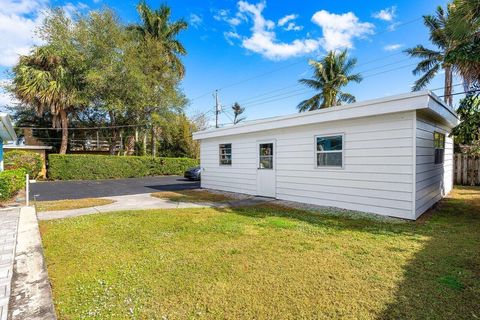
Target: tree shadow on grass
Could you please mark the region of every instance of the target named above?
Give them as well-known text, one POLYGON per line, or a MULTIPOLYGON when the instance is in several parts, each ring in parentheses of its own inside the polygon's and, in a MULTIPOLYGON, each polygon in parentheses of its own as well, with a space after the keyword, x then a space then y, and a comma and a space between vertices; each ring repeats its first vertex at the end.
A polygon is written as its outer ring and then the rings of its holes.
POLYGON ((434 210, 425 214, 423 219, 416 222, 395 223, 365 218, 352 218, 284 208, 266 205, 255 208, 232 208, 224 210, 253 218, 280 217, 292 219, 335 230, 352 230, 377 234, 397 234, 427 237, 423 247, 404 268, 403 279, 397 287, 393 298, 377 319, 480 319, 480 188, 457 188, 451 197, 442 201, 434 210))

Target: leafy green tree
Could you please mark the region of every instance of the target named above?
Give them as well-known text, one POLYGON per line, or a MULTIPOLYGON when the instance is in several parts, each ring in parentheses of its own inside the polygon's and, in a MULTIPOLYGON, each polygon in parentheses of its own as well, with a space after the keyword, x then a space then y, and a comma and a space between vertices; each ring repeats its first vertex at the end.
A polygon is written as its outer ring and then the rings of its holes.
POLYGON ((454 69, 451 63, 446 61, 446 57, 455 45, 452 39, 445 30, 449 20, 450 6, 445 10, 440 6, 438 6, 434 15, 427 15, 423 16, 425 26, 429 29, 430 35, 430 40, 437 48, 437 50, 427 48, 420 44, 413 48, 404 51, 412 57, 422 59, 413 71, 414 76, 422 75, 414 84, 412 90, 417 91, 425 88, 436 75, 443 69, 445 74, 444 79, 445 83, 444 88, 444 99, 447 104, 451 106, 453 102, 452 95, 452 82, 454 69))
POLYGON ((350 103, 355 102, 355 96, 341 90, 351 82, 361 82, 362 78, 360 74, 352 74, 352 71, 358 61, 354 58, 348 58, 347 49, 338 53, 334 51, 330 51, 324 58, 318 61, 310 60, 309 63, 313 69, 313 79, 301 79, 299 82, 319 92, 312 97, 301 102, 297 107, 300 112, 309 111, 341 105, 341 103, 350 103))
POLYGON ((140 118, 145 120, 150 129, 151 145, 151 155, 155 157, 157 150, 157 140, 163 132, 156 125, 155 117, 161 116, 171 111, 180 112, 185 106, 187 101, 178 84, 186 72, 179 56, 186 55, 186 50, 177 38, 180 32, 187 28, 187 24, 182 20, 170 22, 171 9, 163 4, 159 10, 153 10, 143 1, 136 7, 143 22, 138 25, 132 25, 128 27, 132 34, 138 41, 137 50, 134 55, 130 57, 130 64, 138 66, 138 78, 144 89, 140 100, 143 106, 140 118))
POLYGON ((455 142, 462 145, 472 145, 480 141, 480 95, 471 93, 461 100, 457 112, 460 118, 461 122, 459 125, 452 130, 452 133, 455 137, 455 142))

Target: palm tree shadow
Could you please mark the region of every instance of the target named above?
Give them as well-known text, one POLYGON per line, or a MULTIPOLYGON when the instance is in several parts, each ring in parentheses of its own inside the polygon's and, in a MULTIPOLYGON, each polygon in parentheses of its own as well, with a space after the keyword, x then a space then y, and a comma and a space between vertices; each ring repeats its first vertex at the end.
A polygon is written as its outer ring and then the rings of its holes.
POLYGON ((388 304, 377 318, 386 319, 478 319, 480 313, 480 189, 463 189, 458 191, 465 193, 468 198, 461 195, 443 200, 437 207, 416 222, 395 223, 364 218, 352 218, 321 214, 307 211, 282 208, 274 205, 264 205, 253 208, 239 208, 217 209, 254 218, 281 217, 292 219, 318 226, 336 230, 351 230, 376 234, 397 234, 419 236, 427 238, 423 248, 414 257, 404 269, 403 277, 388 304), (473 198, 469 193, 474 193, 473 198))

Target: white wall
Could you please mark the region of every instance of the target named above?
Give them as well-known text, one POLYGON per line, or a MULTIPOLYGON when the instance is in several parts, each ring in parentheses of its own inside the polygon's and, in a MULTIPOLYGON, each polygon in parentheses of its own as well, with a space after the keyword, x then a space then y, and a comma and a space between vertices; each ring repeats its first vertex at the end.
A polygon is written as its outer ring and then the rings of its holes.
POLYGON ((415 111, 346 120, 245 134, 205 139, 201 141, 201 165, 206 169, 202 174, 202 187, 251 194, 257 193, 257 151, 256 140, 276 139, 276 194, 278 199, 288 200, 349 209, 405 218, 414 219, 414 167, 413 158, 414 152, 415 111), (344 169, 315 168, 315 149, 314 136, 322 134, 344 133, 344 169), (221 143, 232 143, 232 166, 219 166, 218 151, 221 143))
POLYGON ((453 186, 453 140, 448 136, 450 132, 449 129, 424 116, 417 114, 416 127, 416 207, 415 209, 417 218, 434 204, 450 192, 453 186), (433 137, 434 131, 440 132, 446 134, 444 164, 434 164, 434 141, 433 137))

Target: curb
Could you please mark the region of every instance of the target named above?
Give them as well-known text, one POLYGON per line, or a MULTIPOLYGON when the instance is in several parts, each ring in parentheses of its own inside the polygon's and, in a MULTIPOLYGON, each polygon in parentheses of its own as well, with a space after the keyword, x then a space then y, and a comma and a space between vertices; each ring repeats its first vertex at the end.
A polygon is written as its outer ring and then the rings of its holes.
POLYGON ((55 311, 52 298, 51 288, 44 259, 43 251, 36 213, 34 207, 22 207, 20 213, 17 237, 17 242, 10 298, 9 305, 8 319, 14 320, 27 319, 56 319, 55 311))

